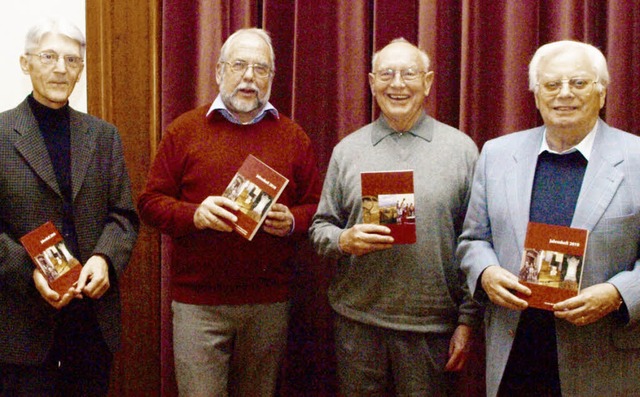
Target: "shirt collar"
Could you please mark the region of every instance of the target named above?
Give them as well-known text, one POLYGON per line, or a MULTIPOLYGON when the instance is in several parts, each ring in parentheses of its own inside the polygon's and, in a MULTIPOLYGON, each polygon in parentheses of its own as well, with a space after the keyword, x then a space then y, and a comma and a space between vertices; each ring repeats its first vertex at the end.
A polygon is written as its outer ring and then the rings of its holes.
POLYGON ((575 146, 567 150, 562 152, 558 152, 553 150, 549 148, 546 137, 547 133, 546 127, 543 134, 541 146, 539 150, 538 154, 548 151, 549 153, 560 154, 568 154, 577 151, 579 151, 588 162, 593 146, 599 123, 597 120, 592 130, 575 146))
POLYGON ((230 122, 237 124, 254 124, 258 122, 264 118, 266 114, 271 114, 275 119, 279 119, 279 114, 273 105, 269 102, 261 109, 254 119, 247 123, 243 123, 238 120, 228 109, 223 102, 220 95, 218 95, 207 112, 206 117, 209 117, 212 113, 216 111, 222 115, 230 122))
POLYGON ((372 134, 372 144, 375 146, 387 137, 395 137, 393 136, 408 134, 422 139, 429 142, 433 137, 433 128, 422 128, 423 125, 429 122, 429 119, 424 111, 423 111, 419 118, 416 122, 408 131, 400 132, 393 130, 389 125, 385 117, 381 115, 376 122, 378 128, 374 128, 372 134))

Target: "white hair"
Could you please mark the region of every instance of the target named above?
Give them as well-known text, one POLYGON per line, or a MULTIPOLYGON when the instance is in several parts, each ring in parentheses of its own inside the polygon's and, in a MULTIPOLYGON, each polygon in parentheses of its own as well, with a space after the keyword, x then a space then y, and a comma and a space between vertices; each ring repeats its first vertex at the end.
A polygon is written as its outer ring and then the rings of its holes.
POLYGON ((536 92, 539 81, 539 64, 546 58, 555 56, 559 53, 569 50, 580 50, 587 56, 596 74, 598 82, 596 85, 598 91, 600 92, 609 85, 610 79, 606 59, 602 52, 597 48, 589 44, 581 42, 569 40, 564 40, 548 43, 538 48, 531 60, 529 67, 529 90, 536 92))
MULTIPOLYGON (((407 40, 401 37, 393 40, 388 44, 383 49, 392 44, 397 43, 405 43, 410 45, 414 47, 418 52, 421 60, 426 71, 428 72, 430 67, 430 59, 427 53, 423 50, 411 43, 407 40)), ((372 71, 374 71, 377 60, 379 54, 382 50, 375 52, 372 58, 371 67, 372 71)))
POLYGON ((25 42, 25 55, 34 51, 39 47, 44 36, 49 33, 63 35, 77 42, 80 46, 80 55, 84 58, 86 46, 86 40, 83 33, 76 25, 69 21, 61 18, 46 18, 38 22, 29 29, 26 35, 25 42))
POLYGON ((244 28, 236 31, 228 37, 221 48, 219 62, 226 62, 230 46, 237 36, 249 33, 254 34, 258 36, 265 41, 268 46, 271 59, 271 65, 269 65, 273 72, 275 69, 275 54, 273 48, 271 39, 269 34, 266 30, 258 28, 244 28))

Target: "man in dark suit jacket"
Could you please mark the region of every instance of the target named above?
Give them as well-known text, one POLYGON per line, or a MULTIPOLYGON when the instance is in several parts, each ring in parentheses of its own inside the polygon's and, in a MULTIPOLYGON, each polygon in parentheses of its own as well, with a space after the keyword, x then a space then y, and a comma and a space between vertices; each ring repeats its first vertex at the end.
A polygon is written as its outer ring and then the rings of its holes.
POLYGON ((78 28, 62 20, 47 20, 33 27, 27 34, 25 52, 20 58, 21 69, 32 79, 33 91, 18 107, 0 114, 0 269, 0 395, 33 395, 98 396, 107 394, 113 352, 119 347, 120 327, 120 308, 118 280, 128 262, 136 239, 139 222, 132 202, 129 179, 125 167, 120 137, 115 127, 101 120, 69 108, 68 99, 83 70, 85 40, 78 28), (38 272, 18 239, 48 221, 52 221, 61 232, 70 251, 83 265, 77 284, 61 294, 50 289, 44 275, 38 272))

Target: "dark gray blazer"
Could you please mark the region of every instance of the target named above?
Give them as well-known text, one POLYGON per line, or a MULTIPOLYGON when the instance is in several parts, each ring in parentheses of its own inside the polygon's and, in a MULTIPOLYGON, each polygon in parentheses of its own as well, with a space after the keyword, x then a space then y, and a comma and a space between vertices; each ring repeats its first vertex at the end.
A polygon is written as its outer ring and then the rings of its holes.
MULTIPOLYGON (((19 242, 20 237, 49 220, 61 230, 63 201, 50 158, 35 119, 26 100, 17 107, 0 115, 0 362, 10 363, 33 364, 42 362, 50 349, 53 338, 53 319, 56 311, 38 293, 31 278, 34 265, 19 242)), ((72 192, 74 217, 78 240, 80 261, 84 263, 92 254, 102 254, 109 259, 111 287, 103 297, 95 301, 94 305, 104 338, 113 352, 119 347, 120 333, 120 315, 119 278, 128 262, 137 237, 139 221, 132 202, 130 183, 125 166, 121 141, 116 128, 105 121, 70 109, 72 192)))
MULTIPOLYGON (((613 313, 590 325, 576 326, 564 320, 556 319, 559 369, 563 396, 617 396, 638 395, 640 388, 640 138, 611 127, 599 119, 599 125, 575 210, 571 226, 590 230, 581 287, 608 282, 618 289, 628 310, 629 323, 613 313)), ((474 297, 479 297, 478 281, 484 269, 491 265, 499 265, 517 275, 521 260, 529 214, 530 200, 538 153, 543 136, 543 127, 507 135, 488 142, 484 146, 476 168, 469 207, 458 250, 462 268, 467 275, 468 285, 474 297)), ((485 316, 487 355, 487 396, 496 395, 512 344, 520 313, 488 302, 485 316)))

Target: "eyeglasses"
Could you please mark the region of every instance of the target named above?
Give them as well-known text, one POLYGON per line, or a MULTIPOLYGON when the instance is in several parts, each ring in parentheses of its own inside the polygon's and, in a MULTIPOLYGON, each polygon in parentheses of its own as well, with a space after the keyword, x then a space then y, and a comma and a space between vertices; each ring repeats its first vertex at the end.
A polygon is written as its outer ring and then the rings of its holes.
POLYGON ((583 95, 589 93, 594 84, 598 83, 598 79, 593 80, 584 78, 572 78, 570 79, 565 79, 550 81, 542 83, 537 83, 538 86, 543 94, 550 95, 558 95, 566 82, 570 91, 578 95, 583 95))
POLYGON ((235 60, 237 61, 231 62, 222 61, 227 64, 233 72, 239 74, 244 75, 249 67, 251 67, 255 75, 260 78, 266 78, 271 73, 271 69, 267 66, 260 64, 250 64, 245 61, 241 60, 235 60))
POLYGON ((375 72, 372 73, 379 81, 384 82, 388 82, 394 79, 395 75, 399 73, 403 81, 411 81, 415 80, 422 74, 427 73, 424 71, 419 71, 414 68, 403 69, 401 70, 395 70, 390 68, 375 72))
MULTIPOLYGON (((49 65, 56 64, 61 56, 54 52, 42 52, 37 54, 31 53, 26 53, 26 55, 34 56, 38 56, 42 64, 49 65)), ((63 57, 66 67, 76 69, 74 68, 79 68, 83 65, 84 61, 82 57, 73 55, 64 55, 63 57)))

